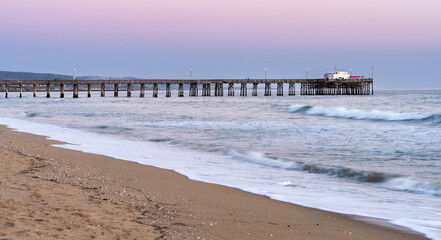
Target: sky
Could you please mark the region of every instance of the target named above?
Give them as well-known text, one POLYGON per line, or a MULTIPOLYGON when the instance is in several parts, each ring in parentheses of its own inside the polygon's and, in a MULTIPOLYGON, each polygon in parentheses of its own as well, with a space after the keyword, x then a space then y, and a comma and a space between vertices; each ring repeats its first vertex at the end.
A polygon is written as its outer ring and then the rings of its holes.
POLYGON ((435 0, 121 0, 0 0, 0 71, 23 71, 71 74, 75 67, 78 75, 117 76, 131 76, 145 78, 189 78, 189 69, 193 68, 193 78, 263 78, 266 66, 269 78, 305 78, 305 68, 309 69, 308 77, 322 77, 325 70, 352 70, 354 75, 371 76, 371 67, 374 67, 374 80, 376 88, 391 89, 420 89, 441 88, 441 0, 435 0))

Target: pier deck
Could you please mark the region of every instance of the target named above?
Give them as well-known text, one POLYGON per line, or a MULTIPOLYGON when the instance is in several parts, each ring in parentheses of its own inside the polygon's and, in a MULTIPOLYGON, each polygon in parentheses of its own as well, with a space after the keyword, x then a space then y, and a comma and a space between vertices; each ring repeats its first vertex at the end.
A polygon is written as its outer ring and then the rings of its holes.
POLYGON ((130 97, 133 85, 139 85, 140 97, 145 97, 145 85, 152 85, 153 97, 158 97, 158 85, 165 85, 166 97, 171 97, 171 84, 177 85, 177 96, 184 97, 184 85, 188 85, 188 92, 189 96, 199 96, 199 85, 202 85, 202 96, 211 96, 212 88, 214 84, 214 96, 223 96, 224 90, 224 84, 227 84, 228 96, 234 96, 235 91, 234 84, 240 84, 240 96, 247 96, 247 85, 252 83, 252 96, 257 96, 258 84, 265 84, 264 96, 271 96, 272 84, 276 84, 277 96, 284 96, 284 85, 288 85, 288 95, 295 95, 295 88, 296 84, 300 84, 300 95, 369 95, 373 94, 373 78, 358 78, 354 79, 341 79, 337 80, 317 79, 196 79, 192 80, 174 79, 147 79, 125 80, 22 80, 0 80, 0 91, 5 92, 6 99, 9 91, 20 92, 20 97, 22 97, 22 92, 32 92, 36 96, 37 89, 41 91, 41 86, 45 86, 46 97, 50 97, 51 90, 60 92, 60 98, 64 98, 65 86, 72 86, 71 90, 74 98, 78 98, 78 91, 88 91, 88 97, 91 97, 91 91, 96 90, 92 86, 100 85, 101 97, 105 97, 106 85, 113 85, 114 96, 117 97, 119 92, 119 85, 126 85, 127 96, 130 97), (80 88, 79 86, 85 86, 80 88))

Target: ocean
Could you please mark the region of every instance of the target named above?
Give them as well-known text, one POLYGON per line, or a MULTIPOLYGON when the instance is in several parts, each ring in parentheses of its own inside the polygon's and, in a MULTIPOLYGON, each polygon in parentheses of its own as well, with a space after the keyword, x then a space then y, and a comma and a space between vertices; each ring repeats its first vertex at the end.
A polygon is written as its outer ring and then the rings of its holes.
POLYGON ((192 179, 229 186, 283 201, 334 212, 377 218, 420 232, 433 239, 441 239, 441 90, 389 90, 377 91, 371 96, 264 96, 261 88, 258 97, 253 97, 250 90, 247 97, 177 97, 177 91, 172 92, 172 98, 165 98, 165 92, 160 92, 160 98, 152 98, 149 90, 144 98, 135 97, 140 94, 134 91, 131 98, 121 96, 115 99, 110 91, 105 98, 99 97, 99 92, 92 92, 92 98, 87 98, 85 92, 80 92, 80 99, 73 99, 68 92, 65 99, 54 97, 47 99, 44 93, 38 93, 37 98, 33 98, 31 93, 25 93, 23 98, 18 98, 18 93, 10 93, 7 99, 0 95, 0 123, 22 131, 43 135, 70 143, 61 147, 100 154, 176 171, 192 179))

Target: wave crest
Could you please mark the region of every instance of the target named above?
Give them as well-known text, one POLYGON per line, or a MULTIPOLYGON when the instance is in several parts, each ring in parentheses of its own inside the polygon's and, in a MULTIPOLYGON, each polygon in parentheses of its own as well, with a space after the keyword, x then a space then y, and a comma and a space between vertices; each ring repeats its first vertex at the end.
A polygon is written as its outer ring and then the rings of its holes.
POLYGON ((383 187, 393 190, 402 191, 407 191, 417 193, 429 194, 437 196, 441 196, 441 184, 440 182, 436 182, 420 181, 415 179, 411 177, 400 177, 398 178, 390 179, 382 184, 383 187))
POLYGON ((334 108, 332 107, 325 107, 305 105, 292 105, 288 108, 288 112, 295 113, 300 113, 309 115, 322 116, 344 118, 348 119, 365 120, 390 121, 410 121, 432 123, 437 124, 441 123, 441 113, 403 113, 391 111, 379 110, 366 110, 354 109, 339 107, 334 108))
MULTIPOLYGON (((341 178, 351 179, 360 182, 372 183, 391 190, 404 191, 415 193, 428 194, 437 196, 441 196, 441 182, 426 182, 417 180, 411 177, 393 174, 382 173, 380 172, 359 170, 337 166, 331 166, 319 164, 309 164, 301 162, 292 161, 288 161, 281 159, 267 157, 262 153, 254 152, 240 153, 232 151, 231 156, 237 159, 244 160, 255 164, 290 170, 302 171, 315 174, 321 174, 341 178)), ((291 186, 291 184, 281 184, 285 186, 291 186)))
POLYGON ((39 116, 39 114, 35 112, 24 112, 24 114, 25 116, 30 118, 39 116))

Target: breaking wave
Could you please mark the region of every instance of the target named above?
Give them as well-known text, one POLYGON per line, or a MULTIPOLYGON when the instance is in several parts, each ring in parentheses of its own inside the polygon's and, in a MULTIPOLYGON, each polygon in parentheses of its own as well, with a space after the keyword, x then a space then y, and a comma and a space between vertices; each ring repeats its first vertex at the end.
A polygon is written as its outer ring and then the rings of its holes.
POLYGON ((391 111, 379 110, 368 110, 352 109, 340 107, 332 108, 334 107, 324 107, 305 105, 292 105, 288 108, 288 112, 295 113, 301 113, 309 115, 343 118, 349 119, 364 120, 391 121, 410 121, 428 123, 437 124, 441 124, 441 113, 403 113, 391 111))
MULTIPOLYGON (((291 170, 302 171, 315 174, 321 174, 341 178, 351 179, 360 182, 372 183, 391 190, 404 191, 415 193, 428 194, 437 196, 441 196, 441 183, 437 182, 426 182, 417 180, 410 177, 400 175, 383 173, 380 172, 357 170, 349 168, 337 166, 333 166, 318 164, 310 164, 302 162, 290 161, 269 157, 257 152, 249 152, 245 153, 231 152, 231 157, 260 165, 291 170)), ((286 186, 290 186, 290 184, 282 184, 286 186)))
POLYGON ((33 112, 24 112, 25 117, 29 117, 30 118, 38 116, 40 114, 33 112))
POLYGON ((397 177, 399 178, 394 178, 387 181, 381 184, 384 187, 392 190, 403 191, 407 191, 417 193, 429 194, 437 196, 441 196, 441 184, 440 182, 436 182, 420 181, 415 179, 411 177, 397 177))

